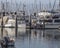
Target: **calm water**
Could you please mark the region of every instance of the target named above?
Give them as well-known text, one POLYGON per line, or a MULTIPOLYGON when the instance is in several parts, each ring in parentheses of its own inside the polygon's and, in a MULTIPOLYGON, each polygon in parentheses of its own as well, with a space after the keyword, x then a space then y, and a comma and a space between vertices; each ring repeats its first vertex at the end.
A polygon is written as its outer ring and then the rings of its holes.
MULTIPOLYGON (((60 30, 56 29, 51 29, 53 30, 49 29, 51 30, 38 30, 34 29, 30 30, 29 29, 25 30, 18 28, 18 34, 17 32, 18 35, 16 39, 15 36, 15 28, 4 28, 3 31, 3 36, 9 36, 15 39, 15 47, 18 48, 60 48, 60 37, 59 39, 60 35, 60 30), (58 38, 55 37, 58 36, 58 38)), ((0 28, 0 39, 2 35, 1 30, 0 28)))

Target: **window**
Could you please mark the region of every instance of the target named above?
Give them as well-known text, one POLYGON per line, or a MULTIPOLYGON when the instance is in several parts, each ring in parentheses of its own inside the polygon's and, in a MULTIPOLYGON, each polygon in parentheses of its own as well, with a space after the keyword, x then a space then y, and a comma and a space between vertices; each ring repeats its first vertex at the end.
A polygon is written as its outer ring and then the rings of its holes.
POLYGON ((27 19, 26 22, 29 22, 27 19))
POLYGON ((53 19, 60 18, 58 16, 54 16, 52 17, 53 19))
POLYGON ((52 20, 45 20, 45 22, 52 22, 52 20))
POLYGON ((56 20, 53 22, 60 22, 60 20, 56 20))
POLYGON ((46 18, 51 18, 48 16, 46 16, 46 18))

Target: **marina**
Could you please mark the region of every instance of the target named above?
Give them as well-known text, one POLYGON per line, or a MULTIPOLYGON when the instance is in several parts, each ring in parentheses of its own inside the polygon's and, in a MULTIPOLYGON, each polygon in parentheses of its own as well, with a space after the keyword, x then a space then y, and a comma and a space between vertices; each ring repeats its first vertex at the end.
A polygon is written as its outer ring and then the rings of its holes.
POLYGON ((22 0, 24 1, 20 0, 19 1, 17 0, 12 0, 14 1, 10 0, 7 0, 3 1, 5 0, 0 0, 0 48, 59 48, 60 46, 60 0, 56 1, 58 0, 54 0, 52 1, 48 0, 48 3, 47 0, 46 1, 38 0, 26 1, 22 0))

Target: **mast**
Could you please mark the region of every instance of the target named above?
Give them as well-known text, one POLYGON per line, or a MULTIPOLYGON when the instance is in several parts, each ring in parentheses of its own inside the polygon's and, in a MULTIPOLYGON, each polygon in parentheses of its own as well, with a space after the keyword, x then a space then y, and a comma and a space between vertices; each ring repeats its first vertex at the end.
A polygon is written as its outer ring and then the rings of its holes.
MULTIPOLYGON (((34 5, 32 3, 32 13, 34 13, 34 5)), ((30 13, 31 13, 31 12, 30 11, 30 13)))
POLYGON ((10 8, 8 0, 6 0, 6 10, 8 13, 9 10, 9 6, 10 8))
POLYGON ((7 0, 6 1, 6 8, 5 12, 7 12, 7 0))
POLYGON ((56 2, 56 0, 55 0, 53 5, 52 12, 54 10, 56 2))
POLYGON ((1 0, 2 8, 2 12, 6 11, 5 10, 5 7, 3 2, 1 0))
POLYGON ((37 8, 36 4, 36 0, 34 0, 34 7, 35 13, 37 8))
POLYGON ((11 1, 11 13, 13 8, 12 6, 13 6, 12 0, 11 1))
POLYGON ((17 13, 18 11, 18 5, 16 1, 16 0, 15 1, 16 9, 15 7, 16 11, 17 13))
POLYGON ((41 1, 39 2, 40 10, 41 12, 41 1))
POLYGON ((51 9, 51 1, 49 0, 49 9, 51 9))
POLYGON ((26 8, 25 10, 26 5, 24 3, 23 5, 23 15, 25 15, 25 12, 26 8))
POLYGON ((35 17, 37 12, 38 12, 37 5, 37 0, 34 0, 34 13, 35 17))
POLYGON ((21 9, 21 0, 19 3, 19 12, 21 9))
POLYGON ((60 9, 60 0, 59 1, 59 11, 60 9))

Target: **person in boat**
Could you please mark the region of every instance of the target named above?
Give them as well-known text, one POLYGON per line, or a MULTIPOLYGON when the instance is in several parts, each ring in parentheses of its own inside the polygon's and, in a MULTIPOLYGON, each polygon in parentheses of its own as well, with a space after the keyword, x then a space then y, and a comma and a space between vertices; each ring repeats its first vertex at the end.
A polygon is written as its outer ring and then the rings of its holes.
POLYGON ((9 41, 9 37, 4 37, 4 39, 6 47, 7 48, 9 41))

